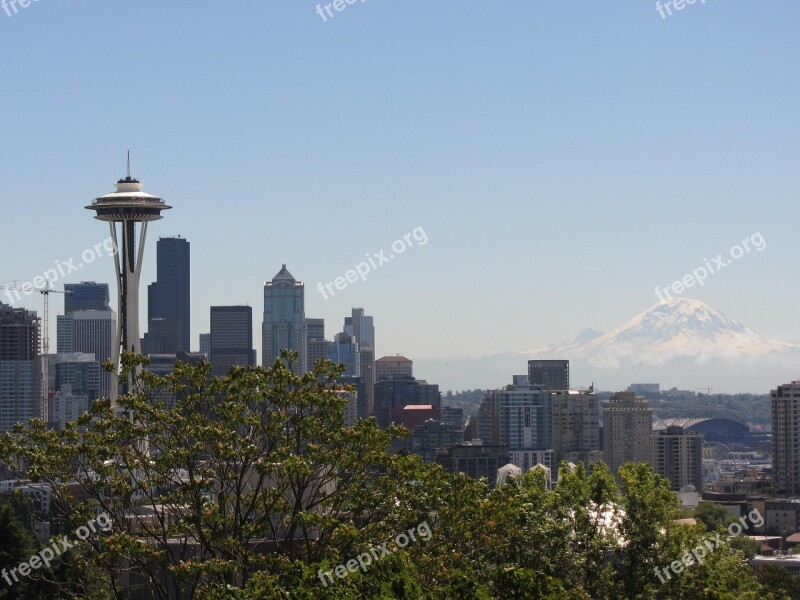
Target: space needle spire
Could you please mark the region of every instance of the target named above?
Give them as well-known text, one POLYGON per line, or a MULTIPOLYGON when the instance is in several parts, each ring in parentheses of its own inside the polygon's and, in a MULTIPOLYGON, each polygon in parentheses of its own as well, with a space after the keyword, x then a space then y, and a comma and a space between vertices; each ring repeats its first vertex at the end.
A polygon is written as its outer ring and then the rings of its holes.
MULTIPOLYGON (((121 351, 140 353, 139 306, 139 285, 148 223, 162 218, 161 211, 171 208, 161 198, 142 192, 142 184, 130 175, 130 153, 128 151, 127 176, 116 183, 116 191, 97 198, 86 209, 95 211, 95 219, 108 222, 115 251, 115 264, 118 289, 118 310, 119 318, 112 360, 118 368, 121 351)), ((116 386, 113 387, 111 400, 113 404, 116 399, 116 386)))

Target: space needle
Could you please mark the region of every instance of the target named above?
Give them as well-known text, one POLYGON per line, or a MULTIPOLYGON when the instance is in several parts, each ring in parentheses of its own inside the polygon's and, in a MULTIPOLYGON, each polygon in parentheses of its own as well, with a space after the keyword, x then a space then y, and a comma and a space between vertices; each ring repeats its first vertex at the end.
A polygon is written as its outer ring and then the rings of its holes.
MULTIPOLYGON (((121 351, 140 353, 139 308, 139 285, 148 223, 162 218, 161 211, 171 208, 160 198, 143 192, 141 183, 130 176, 130 154, 128 154, 127 178, 117 181, 116 191, 96 198, 93 203, 85 208, 96 212, 95 219, 108 222, 115 250, 115 261, 118 289, 118 311, 119 317, 112 359, 118 370, 121 351)), ((116 386, 113 387, 111 400, 113 405, 116 399, 116 386)))

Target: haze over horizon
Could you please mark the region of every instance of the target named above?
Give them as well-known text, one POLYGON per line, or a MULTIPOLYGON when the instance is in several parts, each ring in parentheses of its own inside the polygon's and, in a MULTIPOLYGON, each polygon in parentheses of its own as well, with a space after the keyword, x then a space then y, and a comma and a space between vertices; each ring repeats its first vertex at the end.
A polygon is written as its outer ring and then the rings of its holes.
MULTIPOLYGON (((253 305, 255 345, 259 352, 263 286, 284 265, 306 285, 306 317, 324 317, 330 337, 353 306, 375 317, 377 355, 403 354, 413 359, 492 356, 566 344, 587 328, 607 333, 658 302, 655 289, 668 287, 722 256, 724 266, 676 297, 697 298, 770 339, 800 342, 796 269, 800 127, 798 5, 699 2, 663 20, 650 2, 582 5, 425 3, 357 3, 323 23, 311 2, 233 3, 140 3, 120 21, 118 2, 77 5, 40 1, 9 17, 0 12, 0 45, 4 50, 2 97, 6 111, 0 148, 7 227, 0 283, 28 281, 106 239, 107 229, 82 208, 125 175, 125 151, 132 150, 133 175, 174 208, 149 229, 142 286, 155 280, 155 241, 180 234, 192 244, 192 345, 208 330, 209 305, 253 305), (316 286, 332 281, 419 227, 428 237, 326 299, 316 286), (742 246, 759 233, 765 247, 742 246)), ((88 280, 113 283, 113 261, 106 256, 56 282, 56 286, 88 280)), ((42 313, 38 294, 19 304, 42 313)), ((728 375, 721 370, 707 377, 711 385, 728 375)), ((52 298, 51 315, 61 312, 61 299, 52 298)))

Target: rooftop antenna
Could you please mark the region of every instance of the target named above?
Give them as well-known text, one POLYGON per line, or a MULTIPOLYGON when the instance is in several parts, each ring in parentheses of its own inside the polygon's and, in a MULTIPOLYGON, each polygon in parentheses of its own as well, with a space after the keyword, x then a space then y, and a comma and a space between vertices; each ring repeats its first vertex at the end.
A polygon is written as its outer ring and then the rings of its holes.
POLYGON ((130 159, 130 150, 128 150, 127 153, 127 178, 129 179, 131 178, 130 159))

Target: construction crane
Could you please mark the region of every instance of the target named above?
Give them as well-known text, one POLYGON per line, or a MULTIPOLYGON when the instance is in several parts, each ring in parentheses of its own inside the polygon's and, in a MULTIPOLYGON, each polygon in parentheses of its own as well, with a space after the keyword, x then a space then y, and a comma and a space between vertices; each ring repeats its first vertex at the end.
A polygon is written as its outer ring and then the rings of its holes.
POLYGON ((52 282, 48 280, 47 285, 43 288, 24 289, 20 287, 13 286, 0 286, 0 289, 4 289, 10 291, 20 291, 24 293, 30 293, 33 289, 43 295, 43 301, 44 305, 43 310, 42 363, 42 372, 44 397, 43 399, 45 403, 49 400, 49 366, 47 357, 50 348, 49 341, 49 295, 52 293, 65 294, 72 294, 73 292, 69 290, 54 290, 52 287, 52 282))
POLYGON ((706 387, 704 388, 697 388, 698 391, 706 391, 706 395, 710 396, 712 391, 715 389, 712 387, 706 387))

